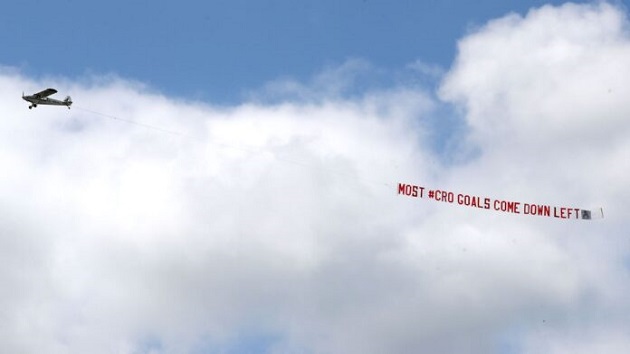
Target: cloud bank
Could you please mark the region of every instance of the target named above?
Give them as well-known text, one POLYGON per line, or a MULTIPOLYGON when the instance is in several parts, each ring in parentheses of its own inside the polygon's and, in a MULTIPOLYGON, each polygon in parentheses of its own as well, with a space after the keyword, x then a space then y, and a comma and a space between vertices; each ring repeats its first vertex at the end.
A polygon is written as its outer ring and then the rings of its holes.
POLYGON ((504 353, 626 353, 630 347, 629 289, 630 252, 624 208, 630 199, 627 178, 630 172, 630 103, 628 19, 624 10, 605 3, 536 8, 524 16, 510 15, 493 21, 460 39, 458 56, 436 92, 413 85, 398 85, 357 95, 343 95, 349 84, 347 73, 369 70, 369 64, 355 60, 317 76, 311 85, 288 81, 272 83, 273 104, 259 98, 234 107, 219 107, 162 96, 137 83, 114 77, 75 81, 56 78, 33 80, 7 68, 0 72, 0 95, 4 109, 0 142, 0 268, 0 337, 7 352, 92 353, 381 353, 385 352, 504 353), (606 219, 598 221, 568 221, 471 209, 396 196, 396 182, 407 181, 439 188, 540 203, 605 207, 606 219), (72 94, 76 106, 71 111, 41 106, 31 112, 15 93, 35 90, 50 85, 72 94), (440 135, 429 122, 446 105, 459 111, 465 139, 455 142, 456 151, 433 149, 430 139, 455 139, 460 134, 440 135), (451 152, 467 157, 447 164, 451 152))

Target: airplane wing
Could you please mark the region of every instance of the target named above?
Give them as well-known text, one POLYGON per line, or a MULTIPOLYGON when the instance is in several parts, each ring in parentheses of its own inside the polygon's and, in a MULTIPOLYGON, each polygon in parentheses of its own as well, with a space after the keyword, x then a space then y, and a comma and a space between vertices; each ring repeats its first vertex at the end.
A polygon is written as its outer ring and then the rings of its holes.
POLYGON ((47 97, 53 94, 57 93, 57 90, 52 88, 47 88, 49 89, 46 89, 33 95, 34 96, 35 96, 38 98, 42 98, 47 97))

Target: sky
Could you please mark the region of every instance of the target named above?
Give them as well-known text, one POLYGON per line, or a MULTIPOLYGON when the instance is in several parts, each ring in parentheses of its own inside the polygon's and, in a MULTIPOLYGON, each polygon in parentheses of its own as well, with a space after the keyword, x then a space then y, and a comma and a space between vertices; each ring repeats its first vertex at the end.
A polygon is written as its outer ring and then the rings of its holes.
POLYGON ((469 30, 491 19, 512 12, 525 13, 529 8, 544 5, 545 1, 497 0, 481 0, 474 3, 450 0, 440 1, 417 1, 351 0, 347 1, 273 0, 255 2, 239 0, 159 2, 151 1, 122 1, 92 2, 65 0, 52 5, 47 1, 34 0, 25 5, 18 2, 6 3, 0 16, 0 42, 5 49, 0 54, 1 64, 19 68, 24 73, 38 78, 57 75, 80 80, 87 76, 113 74, 148 84, 154 89, 170 95, 185 96, 219 104, 236 104, 246 98, 251 90, 256 90, 271 80, 286 77, 305 80, 327 67, 339 66, 350 59, 365 59, 382 70, 396 71, 418 60, 447 68, 455 57, 457 40, 469 30))
POLYGON ((0 342, 7 352, 168 354, 175 353, 523 353, 630 353, 630 222, 622 215, 629 205, 630 145, 630 19, 625 2, 480 1, 473 4, 451 1, 365 1, 268 1, 254 5, 239 1, 160 3, 137 2, 5 4, 0 15, 0 273, 0 342), (489 199, 493 206, 486 209, 399 194, 399 183, 489 199), (73 98, 72 109, 40 105, 32 110, 19 96, 49 87, 73 98), (554 215, 542 216, 492 210, 495 200, 554 206, 554 215), (604 209, 604 219, 580 220, 554 217, 563 208, 604 209))

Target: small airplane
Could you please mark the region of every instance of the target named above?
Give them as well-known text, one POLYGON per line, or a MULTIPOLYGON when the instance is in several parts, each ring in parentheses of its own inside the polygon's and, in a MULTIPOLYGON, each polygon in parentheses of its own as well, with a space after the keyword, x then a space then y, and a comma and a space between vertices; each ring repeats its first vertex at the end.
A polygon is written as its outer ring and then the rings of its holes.
POLYGON ((49 88, 42 91, 29 96, 25 96, 23 92, 22 98, 26 101, 30 102, 29 110, 35 107, 39 104, 44 105, 54 105, 67 106, 69 110, 72 103, 73 103, 70 96, 67 96, 63 101, 61 100, 54 99, 47 97, 59 92, 53 88, 49 88))

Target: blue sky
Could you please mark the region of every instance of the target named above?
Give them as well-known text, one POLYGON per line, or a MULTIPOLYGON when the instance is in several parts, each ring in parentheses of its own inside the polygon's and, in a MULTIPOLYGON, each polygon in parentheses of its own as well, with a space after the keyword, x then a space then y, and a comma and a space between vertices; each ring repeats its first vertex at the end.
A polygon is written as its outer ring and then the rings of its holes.
POLYGON ((561 4, 561 1, 486 0, 476 1, 425 1, 347 0, 299 1, 281 0, 257 1, 181 1, 177 2, 147 1, 80 1, 66 0, 53 3, 35 0, 26 4, 14 1, 4 4, 0 17, 0 64, 19 68, 22 72, 40 77, 61 76, 76 78, 91 74, 113 74, 140 81, 161 92, 222 104, 241 102, 247 92, 259 88, 269 81, 285 76, 304 81, 325 67, 339 65, 349 59, 364 59, 380 69, 396 71, 417 60, 447 68, 452 64, 456 51, 456 43, 468 30, 509 12, 525 13, 528 9, 546 4, 561 4))

